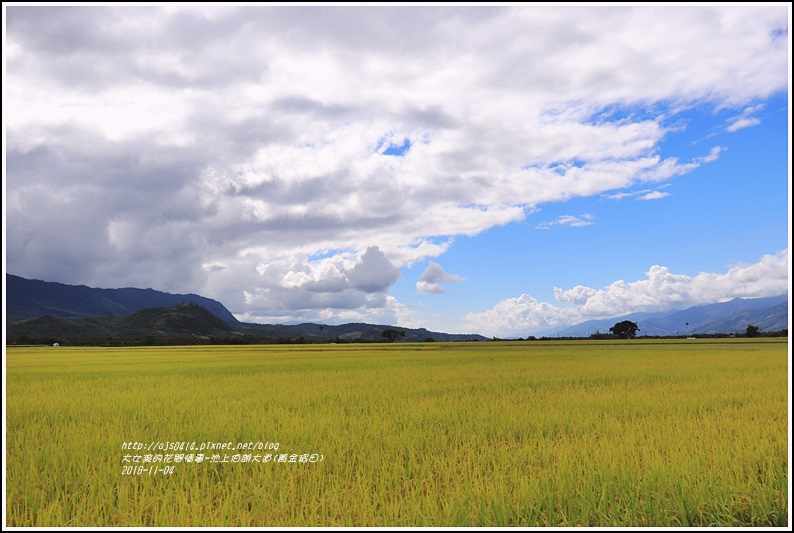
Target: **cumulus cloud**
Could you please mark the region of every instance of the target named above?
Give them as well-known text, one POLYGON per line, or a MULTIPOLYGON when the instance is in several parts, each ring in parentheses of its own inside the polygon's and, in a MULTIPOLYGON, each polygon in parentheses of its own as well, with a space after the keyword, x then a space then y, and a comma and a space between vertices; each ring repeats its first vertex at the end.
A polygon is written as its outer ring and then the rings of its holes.
POLYGON ((555 299, 561 303, 569 303, 577 305, 583 305, 592 297, 596 295, 598 291, 592 288, 579 285, 571 289, 563 290, 555 287, 554 290, 555 299))
POLYGON ((349 315, 351 311, 358 309, 384 309, 389 303, 389 298, 385 293, 400 277, 400 272, 377 246, 369 246, 361 255, 342 251, 325 258, 313 260, 296 257, 259 264, 256 269, 259 277, 244 293, 244 305, 250 316, 266 316, 283 321, 295 320, 298 315, 321 317, 330 320, 349 315), (321 312, 321 310, 337 310, 330 314, 321 312))
MULTIPOLYGON (((697 6, 640 8, 483 6, 452 7, 196 6, 7 6, 5 94, 8 270, 24 276, 104 286, 149 286, 176 292, 198 292, 220 299, 241 316, 303 317, 306 308, 379 313, 398 268, 441 255, 457 235, 473 236, 493 227, 522 221, 537 205, 622 190, 687 174, 719 152, 688 161, 658 155, 676 110, 703 104, 740 109, 788 87, 788 50, 779 35, 788 25, 786 6, 697 6), (658 117, 622 112, 639 106, 664 107, 658 117), (323 250, 348 251, 325 263, 310 260, 323 250)), ((579 217, 555 224, 580 225, 593 222, 579 217)))
POLYGON ((503 300, 487 311, 465 315, 465 330, 503 336, 547 333, 589 320, 623 316, 634 312, 663 310, 731 300, 735 298, 752 298, 774 296, 787 292, 789 279, 789 251, 787 249, 773 255, 765 255, 756 263, 735 265, 723 273, 700 273, 694 276, 673 273, 667 267, 654 265, 646 273, 646 278, 631 282, 619 280, 601 289, 579 286, 566 290, 554 288, 555 301, 571 306, 562 306, 540 301, 526 294, 503 300))
POLYGON ((424 272, 420 277, 420 281, 416 283, 416 289, 418 293, 437 294, 445 293, 444 288, 439 284, 464 281, 464 278, 458 275, 448 273, 437 263, 430 261, 424 272))
POLYGON ((385 291, 395 282, 400 278, 400 272, 375 245, 368 248, 354 268, 349 272, 348 276, 351 286, 357 290, 361 290, 367 292, 381 292, 385 291))

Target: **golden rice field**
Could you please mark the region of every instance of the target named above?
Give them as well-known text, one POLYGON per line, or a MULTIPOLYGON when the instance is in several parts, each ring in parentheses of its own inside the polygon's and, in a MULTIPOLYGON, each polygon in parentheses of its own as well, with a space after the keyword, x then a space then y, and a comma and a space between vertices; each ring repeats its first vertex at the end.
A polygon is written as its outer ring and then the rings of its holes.
POLYGON ((8 347, 6 356, 7 462, 7 526, 787 526, 788 522, 788 346, 786 340, 723 340, 439 343, 377 345, 148 347, 144 348, 8 347), (185 443, 186 450, 149 450, 153 443, 185 443), (235 449, 204 449, 198 461, 198 447, 211 442, 235 449))

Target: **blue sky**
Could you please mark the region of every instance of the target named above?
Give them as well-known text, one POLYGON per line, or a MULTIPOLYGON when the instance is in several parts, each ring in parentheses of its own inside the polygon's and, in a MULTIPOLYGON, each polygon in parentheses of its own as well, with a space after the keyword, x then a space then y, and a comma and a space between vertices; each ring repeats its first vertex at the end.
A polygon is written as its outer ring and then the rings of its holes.
MULTIPOLYGON (((713 146, 721 147, 719 158, 692 172, 654 187, 640 185, 616 192, 544 205, 522 221, 494 228, 472 238, 459 238, 444 256, 444 265, 470 282, 473 287, 450 283, 443 302, 432 296, 418 299, 413 288, 426 263, 406 271, 393 290, 402 301, 413 301, 431 321, 454 315, 456 309, 489 308, 496 302, 516 296, 516 289, 545 302, 554 302, 553 287, 566 289, 582 284, 599 289, 617 280, 638 281, 652 265, 666 265, 674 273, 697 277, 700 272, 723 273, 739 263, 753 264, 770 251, 788 249, 790 180, 788 94, 778 94, 764 102, 756 117, 760 123, 732 132, 726 130, 736 113, 705 104, 675 117, 685 125, 680 131, 670 133, 660 145, 660 155, 690 159, 706 155, 713 146), (580 219, 582 225, 545 225, 567 215, 580 219), (666 195, 657 199, 639 200, 654 190, 666 195), (627 194, 623 199, 610 198, 616 194, 627 194)), ((529 333, 547 333, 551 331, 529 329, 529 333)))
POLYGON ((789 290, 790 4, 760 6, 574 7, 563 6, 341 7, 188 6, 103 8, 3 6, 6 28, 4 220, 5 271, 26 277, 100 287, 150 287, 168 292, 201 294, 221 301, 241 320, 267 323, 360 321, 507 337, 547 334, 588 319, 785 293, 789 290))
POLYGON ((481 289, 492 291, 499 298, 508 297, 512 288, 499 277, 489 276, 497 270, 513 280, 524 277, 523 284, 530 293, 544 299, 553 297, 552 286, 569 287, 585 282, 599 288, 618 279, 638 280, 651 264, 663 264, 680 274, 696 275, 700 271, 719 272, 735 262, 754 262, 768 251, 786 248, 788 236, 788 112, 786 94, 770 100, 760 125, 733 133, 724 132, 725 117, 714 113, 710 106, 690 112, 687 131, 672 134, 662 143, 660 153, 689 159, 707 154, 713 145, 723 148, 718 159, 688 174, 652 187, 643 184, 614 192, 632 195, 619 200, 609 198, 610 193, 543 205, 523 221, 491 229, 473 238, 460 237, 443 257, 450 270, 471 278, 483 278, 481 289), (575 216, 590 224, 580 226, 558 225, 543 229, 543 225, 564 216, 575 216), (669 196, 653 200, 639 201, 645 192, 657 190, 669 196), (583 263, 592 265, 592 271, 583 271, 583 263), (704 140, 708 134, 717 134, 704 140))

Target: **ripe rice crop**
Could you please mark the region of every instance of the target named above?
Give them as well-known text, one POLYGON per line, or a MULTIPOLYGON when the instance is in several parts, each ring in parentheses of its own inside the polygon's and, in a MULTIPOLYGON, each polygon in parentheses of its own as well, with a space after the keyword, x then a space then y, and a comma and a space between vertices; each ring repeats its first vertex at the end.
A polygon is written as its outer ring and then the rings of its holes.
POLYGON ((7 526, 786 526, 788 522, 788 357, 786 340, 728 340, 531 342, 110 348, 8 348, 6 361, 7 457, 7 526), (123 448, 125 442, 148 446, 159 443, 187 443, 170 454, 197 454, 189 446, 232 443, 233 450, 204 450, 205 461, 142 462, 152 451, 123 448), (265 452, 299 458, 294 462, 264 461, 265 452), (173 473, 129 473, 158 466, 173 465, 173 473), (238 455, 238 462, 210 461, 212 455, 238 455), (264 449, 237 451, 246 442, 264 449), (239 457, 261 455, 259 462, 239 457))

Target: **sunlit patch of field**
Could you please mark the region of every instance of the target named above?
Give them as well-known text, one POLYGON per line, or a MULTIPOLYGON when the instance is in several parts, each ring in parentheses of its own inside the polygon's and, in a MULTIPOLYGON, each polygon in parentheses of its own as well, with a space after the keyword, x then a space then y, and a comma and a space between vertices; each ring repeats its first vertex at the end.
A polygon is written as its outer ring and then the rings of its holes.
POLYGON ((787 400, 787 341, 728 339, 718 341, 514 342, 299 346, 227 346, 124 348, 7 348, 7 526, 786 526, 788 521, 787 400), (122 474, 126 442, 279 442, 278 454, 319 454, 323 460, 314 463, 210 462, 210 450, 202 463, 173 463, 174 474, 122 474))

